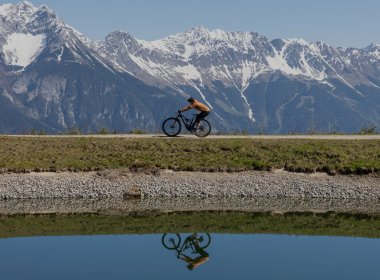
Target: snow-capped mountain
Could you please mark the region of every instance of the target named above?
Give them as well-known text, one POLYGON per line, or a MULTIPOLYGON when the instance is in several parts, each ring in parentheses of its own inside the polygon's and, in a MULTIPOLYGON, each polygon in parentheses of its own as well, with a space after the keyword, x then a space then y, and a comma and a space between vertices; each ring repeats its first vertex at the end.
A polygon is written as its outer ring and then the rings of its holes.
POLYGON ((104 58, 109 58, 118 70, 127 72, 144 81, 157 86, 171 87, 177 91, 194 95, 214 109, 217 119, 240 128, 260 125, 271 132, 285 132, 290 129, 304 131, 308 129, 331 129, 332 123, 338 128, 348 129, 344 121, 347 115, 357 115, 354 124, 347 130, 354 130, 361 124, 373 123, 378 124, 380 115, 376 108, 369 116, 366 106, 373 107, 372 97, 378 101, 380 73, 380 65, 379 46, 373 44, 365 49, 350 48, 346 49, 333 47, 321 42, 309 43, 301 39, 278 39, 271 41, 257 33, 247 32, 226 32, 222 30, 209 30, 203 27, 197 27, 184 33, 176 34, 160 40, 149 42, 133 38, 130 34, 117 31, 110 34, 102 41, 98 43, 98 49, 104 58), (288 108, 288 115, 308 114, 308 120, 294 120, 294 124, 284 124, 284 113, 288 108), (341 109, 327 112, 322 104, 327 98, 341 109), (279 78, 288 80, 281 88, 274 91, 266 85, 275 85, 279 78), (327 96, 313 93, 309 90, 323 91, 327 96), (319 109, 314 107, 316 102, 321 104, 319 109), (368 91, 377 95, 370 97, 368 91), (281 104, 276 104, 278 100, 283 100, 281 104), (266 99, 262 101, 263 94, 266 99), (266 87, 263 92, 262 86, 266 87))
POLYGON ((6 65, 10 65, 26 67, 36 59, 43 51, 48 51, 51 58, 60 61, 64 53, 66 48, 71 48, 73 52, 77 52, 74 47, 89 42, 84 36, 67 25, 60 19, 56 16, 52 10, 45 6, 38 8, 34 7, 31 3, 25 1, 15 5, 9 4, 2 5, 0 9, 0 18, 2 22, 2 27, 0 33, 0 40, 2 47, 3 60, 6 65))
MULTIPOLYGON (((113 130, 124 131, 135 128, 140 123, 144 123, 144 128, 152 130, 156 128, 155 117, 151 107, 156 95, 162 94, 159 89, 154 90, 137 79, 116 71, 108 60, 101 57, 96 50, 95 44, 71 27, 67 25, 46 6, 35 7, 30 3, 25 1, 14 5, 8 4, 0 6, 0 120, 0 131, 13 133, 28 132, 33 128, 38 129, 43 129, 48 132, 59 132, 74 128, 79 128, 83 131, 95 131, 103 127, 113 130)), ((166 104, 172 104, 170 100, 165 99, 166 104)))
POLYGON ((328 131, 337 130, 353 132, 369 124, 380 125, 380 46, 373 44, 364 49, 352 48, 336 48, 321 42, 309 43, 301 39, 281 39, 271 40, 254 32, 228 32, 221 30, 210 30, 201 26, 163 39, 150 42, 134 38, 131 34, 118 31, 112 32, 102 41, 92 42, 58 17, 47 6, 35 7, 26 1, 17 4, 0 5, 0 116, 4 116, 7 122, 0 125, 0 130, 19 132, 37 126, 53 132, 75 127, 93 130, 103 126, 113 130, 124 131, 136 128, 158 131, 162 120, 185 104, 185 98, 191 95, 207 104, 214 110, 210 117, 214 127, 220 131, 243 130, 277 133, 302 132, 313 130, 328 131), (15 114, 17 122, 8 117, 15 114))

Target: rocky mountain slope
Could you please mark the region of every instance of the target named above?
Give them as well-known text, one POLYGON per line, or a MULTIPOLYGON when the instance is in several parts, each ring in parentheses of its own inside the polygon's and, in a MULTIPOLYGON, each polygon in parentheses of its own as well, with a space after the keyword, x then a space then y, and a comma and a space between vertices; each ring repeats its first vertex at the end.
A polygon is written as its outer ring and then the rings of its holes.
POLYGON ((329 132, 333 131, 354 132, 365 126, 380 124, 380 46, 373 44, 364 49, 350 48, 336 48, 321 42, 308 43, 301 39, 271 40, 254 32, 228 32, 200 27, 159 40, 150 42, 137 39, 128 33, 117 31, 111 33, 102 41, 92 42, 58 17, 46 6, 36 7, 25 1, 15 5, 7 4, 0 6, 0 119, 0 132, 17 133, 28 132, 31 128, 42 129, 54 133, 76 127, 84 131, 95 131, 103 127, 122 132, 137 128, 153 131, 159 131, 162 120, 184 105, 186 97, 192 96, 209 105, 214 110, 210 118, 216 131, 242 131, 277 133, 306 132, 315 130, 329 132))

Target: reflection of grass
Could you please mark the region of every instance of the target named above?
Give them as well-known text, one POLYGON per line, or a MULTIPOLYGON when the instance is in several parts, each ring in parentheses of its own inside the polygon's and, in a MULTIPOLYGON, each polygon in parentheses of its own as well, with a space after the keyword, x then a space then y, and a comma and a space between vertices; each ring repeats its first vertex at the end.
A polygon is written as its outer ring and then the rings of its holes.
POLYGON ((51 171, 62 170, 83 171, 113 168, 131 167, 136 160, 145 162, 147 167, 167 168, 176 170, 201 171, 219 171, 264 170, 275 168, 284 168, 289 171, 304 172, 324 171, 333 173, 337 172, 345 174, 356 173, 380 173, 380 140, 353 140, 347 141, 335 140, 263 140, 241 139, 184 139, 152 138, 144 139, 68 137, 60 138, 22 138, 0 137, 0 169, 7 171, 20 172, 33 170, 40 171, 51 171))
POLYGON ((36 236, 57 235, 133 234, 161 233, 170 232, 198 232, 221 233, 261 233, 311 235, 356 236, 376 238, 380 238, 380 216, 326 213, 322 214, 306 213, 270 214, 266 213, 208 212, 192 212, 188 213, 177 213, 153 215, 147 214, 112 215, 90 214, 56 215, 33 215, 4 217, 0 219, 0 237, 36 236))

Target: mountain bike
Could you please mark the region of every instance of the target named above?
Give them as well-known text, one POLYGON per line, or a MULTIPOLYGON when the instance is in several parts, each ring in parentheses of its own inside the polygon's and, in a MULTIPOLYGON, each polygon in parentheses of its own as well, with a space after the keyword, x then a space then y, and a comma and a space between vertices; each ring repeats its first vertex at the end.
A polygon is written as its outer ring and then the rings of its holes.
POLYGON ((181 237, 179 233, 174 234, 170 234, 166 233, 162 237, 161 241, 164 247, 169 250, 175 250, 177 253, 177 257, 180 257, 182 253, 188 249, 190 249, 194 254, 199 248, 204 249, 208 247, 211 241, 211 236, 207 233, 194 233, 188 236, 185 240, 181 246, 181 237))
POLYGON ((178 135, 181 131, 182 128, 181 119, 186 129, 198 137, 205 137, 209 135, 211 131, 211 125, 207 120, 203 119, 200 122, 198 127, 197 128, 194 126, 196 117, 197 114, 193 114, 193 118, 191 119, 190 119, 186 117, 180 112, 179 111, 177 117, 173 117, 166 119, 163 123, 162 127, 163 131, 166 135, 170 137, 174 137, 178 135))

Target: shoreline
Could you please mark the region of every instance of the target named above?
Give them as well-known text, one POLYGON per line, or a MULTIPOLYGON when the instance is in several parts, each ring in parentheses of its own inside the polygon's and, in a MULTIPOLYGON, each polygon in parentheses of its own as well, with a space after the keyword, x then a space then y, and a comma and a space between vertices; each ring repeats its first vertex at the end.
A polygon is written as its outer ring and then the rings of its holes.
POLYGON ((142 213, 116 214, 111 215, 98 213, 86 214, 74 213, 60 214, 15 215, 6 217, 2 216, 0 220, 0 238, 47 236, 98 235, 133 234, 157 234, 181 232, 200 232, 226 234, 279 234, 331 236, 342 236, 376 238, 380 238, 380 216, 368 214, 326 213, 297 213, 293 212, 284 214, 260 212, 253 213, 210 211, 201 212, 175 212, 159 214, 142 213))
POLYGON ((262 171, 247 171, 232 173, 222 173, 190 172, 182 171, 176 172, 169 170, 156 172, 155 170, 150 174, 133 173, 128 169, 120 169, 95 172, 85 172, 71 173, 67 172, 57 173, 0 174, 0 201, 15 199, 94 199, 115 198, 119 199, 138 198, 223 198, 261 198, 330 199, 371 200, 380 202, 380 177, 376 175, 353 176, 343 175, 331 176, 321 173, 306 174, 281 171, 268 172, 262 171))

